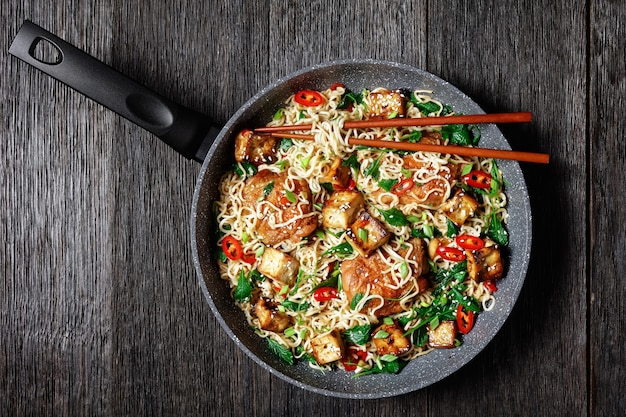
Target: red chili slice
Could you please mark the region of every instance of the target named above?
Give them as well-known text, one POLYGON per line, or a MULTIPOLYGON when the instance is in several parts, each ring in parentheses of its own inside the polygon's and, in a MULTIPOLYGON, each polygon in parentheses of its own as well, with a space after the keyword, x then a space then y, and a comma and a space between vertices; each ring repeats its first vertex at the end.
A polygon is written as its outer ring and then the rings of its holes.
POLYGON ((310 107, 317 106, 321 105, 324 101, 324 97, 318 91, 312 90, 301 90, 295 94, 294 100, 299 104, 310 107))
POLYGON ((485 245, 484 241, 481 238, 467 234, 461 234, 456 237, 456 241, 459 246, 464 249, 473 250, 477 250, 482 249, 485 245))
POLYGON ((462 334, 467 334, 473 328, 475 315, 472 311, 465 312, 460 304, 456 312, 456 321, 458 329, 462 334))
POLYGON ((403 194, 409 190, 414 186, 414 182, 412 178, 404 178, 398 183, 393 186, 392 185, 391 192, 394 194, 399 195, 403 194))
POLYGON ((495 282, 494 280, 488 280, 483 282, 483 286, 490 292, 492 293, 498 290, 495 282))
POLYGON ((446 260, 457 262, 463 261, 465 258, 465 253, 460 249, 451 247, 443 246, 437 246, 436 252, 440 257, 446 260))
POLYGON ((345 88, 345 85, 341 83, 336 83, 332 84, 330 88, 331 90, 335 90, 340 87, 343 88, 345 88))
POLYGON ((338 297, 338 292, 336 288, 332 287, 320 287, 314 291, 313 296, 314 299, 319 302, 324 302, 338 297))
POLYGON ((229 259, 234 260, 238 260, 242 257, 243 253, 243 249, 241 243, 236 239, 232 236, 226 236, 222 242, 222 248, 225 254, 229 259))
POLYGON ((241 256, 241 260, 249 264, 253 264, 256 262, 256 258, 255 254, 251 253, 245 253, 241 256))
POLYGON ((480 170, 475 170, 463 176, 464 182, 474 188, 487 189, 491 187, 492 176, 488 173, 484 171, 480 170))
POLYGON ((348 349, 348 355, 342 359, 342 363, 346 371, 351 372, 357 369, 357 364, 361 361, 365 361, 367 357, 367 352, 363 350, 348 349))

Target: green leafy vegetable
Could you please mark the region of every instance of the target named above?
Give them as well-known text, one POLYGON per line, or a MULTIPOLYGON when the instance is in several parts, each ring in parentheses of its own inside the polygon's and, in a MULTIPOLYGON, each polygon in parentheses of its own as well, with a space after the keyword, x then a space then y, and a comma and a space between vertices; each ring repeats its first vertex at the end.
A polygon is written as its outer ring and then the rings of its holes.
POLYGON ((272 339, 268 338, 267 341, 269 350, 273 353, 279 358, 285 362, 290 365, 294 365, 294 358, 293 353, 289 349, 282 345, 278 342, 272 339))
POLYGON ((373 178, 377 180, 380 174, 380 168, 382 161, 380 156, 363 170, 363 175, 372 177, 373 178))
POLYGON ((239 176, 243 178, 247 176, 255 176, 258 171, 257 167, 254 164, 243 161, 238 163, 234 165, 233 169, 239 176))
POLYGON ((508 232, 505 229, 502 223, 495 212, 491 214, 489 226, 486 234, 497 243, 502 246, 507 246, 509 242, 508 232))
POLYGON ((238 277, 238 283, 233 293, 233 298, 237 301, 241 302, 246 300, 250 298, 252 293, 252 287, 249 280, 246 276, 245 271, 241 270, 238 277))
POLYGON ((378 186, 384 190, 388 192, 390 192, 393 186, 397 184, 399 180, 395 179, 382 179, 378 181, 378 186))
POLYGON ((351 310, 355 310, 357 306, 361 301, 364 298, 364 294, 360 293, 358 293, 354 295, 350 303, 350 308, 351 310))
POLYGON ((385 218, 386 222, 393 226, 402 227, 400 226, 408 225, 409 223, 404 214, 398 208, 392 208, 387 210, 378 210, 384 218, 385 218))
POLYGON ((374 365, 371 369, 366 370, 355 375, 356 377, 360 376, 383 373, 396 374, 402 370, 407 363, 406 361, 399 359, 392 361, 382 361, 378 364, 374 365))
POLYGON ((349 256, 353 253, 353 248, 351 244, 347 242, 344 242, 340 244, 333 247, 332 247, 323 253, 322 256, 327 256, 325 255, 333 254, 339 258, 341 258, 349 256))
POLYGON ((365 345, 370 339, 371 325, 366 324, 356 326, 343 332, 343 336, 345 340, 351 343, 358 345, 365 345))

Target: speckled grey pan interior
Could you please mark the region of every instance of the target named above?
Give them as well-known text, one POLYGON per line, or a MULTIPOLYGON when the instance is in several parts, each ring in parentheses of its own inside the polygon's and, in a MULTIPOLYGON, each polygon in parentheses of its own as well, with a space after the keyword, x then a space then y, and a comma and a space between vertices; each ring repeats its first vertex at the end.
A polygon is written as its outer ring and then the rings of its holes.
MULTIPOLYGON (((248 325, 243 314, 235 305, 229 294, 228 284, 220 279, 215 255, 214 224, 211 207, 218 198, 218 184, 223 173, 232 166, 233 142, 236 133, 243 128, 264 125, 290 94, 304 88, 323 90, 338 81, 355 91, 365 88, 383 87, 432 90, 435 98, 452 106, 457 113, 484 113, 479 106, 455 87, 430 73, 401 64, 369 60, 351 60, 335 62, 309 67, 275 82, 250 99, 227 123, 210 149, 204 163, 195 190, 191 223, 193 256, 202 289, 213 312, 224 329, 236 344, 258 364, 275 375, 297 386, 323 395, 359 399, 369 399, 393 396, 421 389, 442 379, 459 369, 477 355, 494 337, 510 314, 522 287, 527 270, 531 245, 531 214, 527 190, 519 164, 511 161, 498 161, 507 183, 510 243, 507 274, 498 284, 497 301, 493 310, 481 313, 472 332, 464 338, 464 344, 459 348, 448 350, 438 350, 412 361, 398 375, 373 375, 354 378, 353 374, 340 371, 323 373, 312 369, 302 361, 293 367, 283 363, 267 349, 265 340, 258 337, 248 325)), ((509 144, 495 125, 482 125, 481 147, 510 149, 509 144)))

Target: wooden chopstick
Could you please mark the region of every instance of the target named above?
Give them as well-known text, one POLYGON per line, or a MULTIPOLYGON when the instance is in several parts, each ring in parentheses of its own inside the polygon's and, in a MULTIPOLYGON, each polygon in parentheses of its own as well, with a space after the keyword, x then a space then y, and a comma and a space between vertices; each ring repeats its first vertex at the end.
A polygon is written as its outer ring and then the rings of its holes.
POLYGON ((284 138, 296 139, 307 140, 315 140, 315 136, 310 134, 306 134, 290 133, 289 132, 283 133, 278 132, 274 132, 269 135, 273 137, 284 138))
MULTIPOLYGON (((410 118, 381 119, 357 121, 345 121, 342 129, 384 128, 387 127, 434 126, 452 124, 471 124, 494 123, 517 123, 530 122, 532 119, 532 113, 528 112, 514 112, 510 113, 501 113, 445 116, 410 118)), ((255 128, 255 131, 261 133, 267 133, 289 131, 301 131, 312 129, 312 124, 304 124, 300 125, 287 125, 255 128)))
POLYGON ((451 145, 438 145, 380 140, 356 138, 349 138, 347 142, 351 145, 361 145, 370 147, 396 149, 400 150, 429 152, 447 154, 453 154, 461 156, 468 156, 489 158, 513 160, 524 162, 549 164, 549 155, 547 154, 484 148, 479 148, 451 145))

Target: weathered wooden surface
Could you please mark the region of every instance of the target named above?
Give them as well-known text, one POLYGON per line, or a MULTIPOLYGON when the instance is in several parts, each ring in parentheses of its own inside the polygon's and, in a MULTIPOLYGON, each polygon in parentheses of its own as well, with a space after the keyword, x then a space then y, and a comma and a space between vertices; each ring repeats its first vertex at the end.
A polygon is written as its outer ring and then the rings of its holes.
POLYGON ((620 2, 602 1, 444 2, 394 1, 229 2, 14 1, 3 3, 1 108, 4 120, 0 142, 1 258, 0 299, 0 415, 221 415, 425 415, 569 415, 608 416, 625 414, 626 402, 619 386, 626 380, 624 321, 626 313, 624 173, 625 158, 624 121, 626 12, 620 2), (216 322, 201 293, 192 264, 188 220, 198 164, 181 157, 147 133, 7 54, 8 47, 23 20, 29 19, 170 98, 211 115, 217 123, 224 123, 250 96, 275 79, 310 64, 342 58, 378 58, 406 63, 431 71, 461 88, 488 111, 533 111, 533 124, 502 128, 516 149, 551 153, 550 166, 522 166, 530 189, 534 221, 531 265, 522 294, 510 318, 491 344, 473 362, 440 383, 412 394, 374 401, 354 401, 324 397, 300 390, 267 373, 237 349, 216 322))

